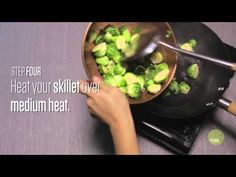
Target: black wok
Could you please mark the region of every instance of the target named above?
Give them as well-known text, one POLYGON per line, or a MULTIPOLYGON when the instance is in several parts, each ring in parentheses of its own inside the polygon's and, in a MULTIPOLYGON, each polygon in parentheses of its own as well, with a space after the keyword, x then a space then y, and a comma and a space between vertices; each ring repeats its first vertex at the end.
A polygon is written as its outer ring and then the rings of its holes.
MULTIPOLYGON (((172 118, 181 119, 189 118, 197 116, 217 106, 219 106, 236 115, 236 104, 222 97, 230 82, 230 80, 233 75, 232 71, 223 67, 210 63, 192 58, 180 55, 178 60, 176 76, 177 80, 182 81, 187 81, 191 83, 191 92, 187 95, 176 95, 165 97, 162 95, 153 100, 149 102, 144 104, 147 109, 157 115, 164 117, 172 118), (200 68, 200 72, 199 77, 195 80, 189 80, 185 75, 185 70, 190 64, 198 62, 200 68)), ((184 43, 192 38, 196 39, 198 42, 195 52, 205 55, 230 61, 230 58, 227 52, 223 43, 217 35, 205 25, 201 23, 170 23, 175 35, 178 44, 184 43)))

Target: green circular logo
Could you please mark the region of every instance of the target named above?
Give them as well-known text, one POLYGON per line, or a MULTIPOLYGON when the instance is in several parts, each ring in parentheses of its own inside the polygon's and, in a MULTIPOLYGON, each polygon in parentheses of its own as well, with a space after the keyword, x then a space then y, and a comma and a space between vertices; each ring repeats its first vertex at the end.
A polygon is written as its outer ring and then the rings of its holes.
POLYGON ((221 145, 223 143, 224 139, 224 134, 221 130, 217 129, 215 129, 211 130, 208 134, 208 138, 209 142, 213 145, 221 145))

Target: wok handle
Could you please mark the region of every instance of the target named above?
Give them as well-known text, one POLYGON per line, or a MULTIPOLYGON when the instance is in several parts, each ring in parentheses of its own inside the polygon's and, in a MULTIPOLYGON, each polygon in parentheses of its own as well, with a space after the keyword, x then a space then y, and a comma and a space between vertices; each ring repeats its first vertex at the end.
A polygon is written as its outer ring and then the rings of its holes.
POLYGON ((218 106, 224 109, 230 113, 236 116, 236 102, 233 102, 223 97, 219 99, 218 106))
POLYGON ((234 71, 236 71, 236 63, 229 62, 221 60, 220 59, 207 56, 195 53, 180 49, 181 48, 177 48, 170 45, 161 41, 157 41, 159 40, 155 41, 156 43, 161 45, 169 49, 186 55, 189 56, 200 59, 211 62, 223 67, 230 69, 234 71))
POLYGON ((236 64, 234 64, 233 69, 235 72, 236 70, 236 64))

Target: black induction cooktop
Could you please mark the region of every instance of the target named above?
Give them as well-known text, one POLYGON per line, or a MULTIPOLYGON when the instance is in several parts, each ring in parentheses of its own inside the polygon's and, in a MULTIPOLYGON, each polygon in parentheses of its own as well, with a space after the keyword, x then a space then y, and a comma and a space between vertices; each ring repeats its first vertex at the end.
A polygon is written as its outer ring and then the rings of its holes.
MULTIPOLYGON (((211 118, 215 115, 212 114, 212 110, 204 113, 196 117, 185 119, 179 120, 158 116, 153 110, 151 111, 143 104, 135 105, 131 106, 131 110, 134 118, 137 133, 160 145, 177 154, 187 154, 190 150, 200 130, 201 126, 206 118, 211 118)), ((236 49, 233 47, 225 44, 227 50, 229 54, 231 59, 236 58, 236 49)))

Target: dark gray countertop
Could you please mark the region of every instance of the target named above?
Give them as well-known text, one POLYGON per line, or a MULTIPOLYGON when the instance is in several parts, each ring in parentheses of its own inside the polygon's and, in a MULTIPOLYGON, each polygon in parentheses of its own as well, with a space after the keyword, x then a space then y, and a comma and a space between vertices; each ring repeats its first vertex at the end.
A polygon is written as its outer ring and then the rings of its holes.
MULTIPOLYGON (((0 101, 0 154, 113 154, 113 149, 111 137, 107 128, 104 124, 92 118, 89 113, 86 106, 86 98, 82 95, 67 94, 57 95, 39 95, 39 97, 47 99, 49 96, 53 99, 63 99, 68 98, 71 111, 66 113, 16 113, 10 112, 10 100, 27 98, 23 95, 17 95, 10 93, 10 66, 41 66, 43 69, 43 76, 37 80, 42 81, 55 81, 59 78, 63 79, 70 78, 74 80, 86 79, 86 77, 81 60, 81 46, 83 34, 88 23, 0 23, 0 57, 1 61, 0 70, 0 101)), ((217 115, 214 119, 208 119, 203 126, 189 154, 236 154, 236 118, 228 113, 218 108, 216 111, 217 115), (207 137, 209 131, 214 128, 218 128, 224 132, 225 140, 223 144, 218 146, 214 146, 209 143, 207 137)), ((214 30, 224 42, 236 47, 236 23, 204 23, 214 30)), ((138 137, 142 154, 171 154, 170 152, 142 137, 138 137)), ((236 101, 235 87, 236 85, 236 76, 234 76, 229 87, 224 96, 236 101)))

